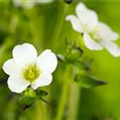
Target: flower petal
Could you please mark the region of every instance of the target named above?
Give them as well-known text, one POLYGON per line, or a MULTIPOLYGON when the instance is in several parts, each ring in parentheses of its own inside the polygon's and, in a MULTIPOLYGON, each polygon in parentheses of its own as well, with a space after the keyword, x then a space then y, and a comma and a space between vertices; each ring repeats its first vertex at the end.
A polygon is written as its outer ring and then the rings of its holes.
POLYGON ((83 31, 81 27, 79 19, 75 16, 73 15, 69 15, 66 17, 66 21, 70 21, 74 30, 81 33, 82 31, 83 33, 83 31))
POLYGON ((32 64, 34 64, 36 60, 37 56, 37 52, 33 45, 26 43, 25 44, 19 45, 16 46, 13 50, 13 58, 14 60, 17 64, 18 65, 21 67, 25 67, 25 65, 32 64))
POLYGON ((119 36, 116 32, 112 31, 112 29, 107 25, 105 23, 99 22, 99 23, 96 27, 97 32, 96 32, 95 36, 97 37, 98 36, 99 37, 100 35, 100 40, 108 40, 113 41, 117 40, 119 36))
POLYGON ((40 69, 43 73, 44 71, 47 72, 51 73, 56 69, 57 65, 57 58, 55 54, 50 51, 52 50, 46 50, 43 52, 42 53, 37 59, 37 67, 38 65, 40 69))
POLYGON ((54 1, 55 0, 37 0, 37 3, 46 4, 54 1))
POLYGON ((79 18, 79 19, 81 23, 82 25, 83 23, 83 27, 84 25, 89 32, 98 24, 98 17, 95 11, 88 9, 83 3, 79 3, 76 8, 76 13, 79 18))
POLYGON ((15 6, 18 7, 23 7, 28 9, 33 7, 36 3, 36 1, 32 0, 34 1, 26 0, 27 1, 19 0, 13 0, 15 6))
POLYGON ((15 76, 10 76, 8 79, 8 83, 7 81, 9 89, 13 92, 18 93, 20 93, 24 91, 30 84, 30 82, 23 79, 22 78, 22 77, 14 75, 15 76))
POLYGON ((84 41, 84 42, 87 48, 91 50, 102 50, 103 49, 101 45, 93 40, 87 33, 84 33, 84 37, 83 35, 84 39, 83 37, 84 41))
POLYGON ((82 3, 79 3, 76 7, 76 12, 80 11, 84 11, 88 9, 85 5, 85 4, 81 2, 82 3))
POLYGON ((8 74, 8 75, 12 75, 19 74, 21 70, 21 68, 17 65, 13 59, 10 59, 8 60, 4 63, 3 68, 4 72, 8 74))
POLYGON ((38 79, 34 82, 33 82, 31 86, 33 89, 37 89, 38 87, 47 86, 52 82, 52 75, 48 73, 42 73, 38 79))
POLYGON ((101 43, 109 52, 109 53, 115 57, 119 57, 120 55, 120 49, 115 43, 106 41, 102 41, 101 43))

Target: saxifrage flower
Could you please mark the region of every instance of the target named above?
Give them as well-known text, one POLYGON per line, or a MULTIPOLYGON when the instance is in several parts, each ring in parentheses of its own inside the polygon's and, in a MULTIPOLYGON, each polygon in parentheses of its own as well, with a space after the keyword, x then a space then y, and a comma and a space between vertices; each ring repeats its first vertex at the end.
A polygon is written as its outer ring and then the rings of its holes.
POLYGON ((102 50, 104 46, 109 52, 111 54, 115 57, 116 57, 120 56, 120 48, 113 42, 116 41, 118 39, 119 35, 115 32, 107 25, 104 23, 99 21, 98 18, 97 13, 94 11, 87 8, 83 3, 79 3, 76 8, 76 16, 74 15, 68 15, 66 18, 67 21, 70 21, 74 30, 80 33, 83 33, 83 37, 84 43, 87 48, 91 50, 102 50))
POLYGON ((38 88, 39 87, 45 86, 49 85, 52 81, 52 75, 51 75, 56 68, 57 66, 57 58, 55 54, 49 50, 48 49, 44 51, 37 57, 37 52, 33 45, 31 44, 26 43, 24 44, 15 46, 13 50, 13 58, 6 61, 3 66, 3 70, 9 75, 8 82, 7 81, 9 89, 14 92, 19 93, 23 92, 27 87, 31 85, 31 86, 34 90, 38 88))

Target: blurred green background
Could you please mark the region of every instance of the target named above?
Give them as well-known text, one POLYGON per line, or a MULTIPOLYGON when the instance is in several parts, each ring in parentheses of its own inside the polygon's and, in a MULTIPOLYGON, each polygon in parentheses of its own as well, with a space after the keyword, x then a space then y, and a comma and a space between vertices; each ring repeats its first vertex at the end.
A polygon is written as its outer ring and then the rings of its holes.
MULTIPOLYGON (((8 59, 12 57, 12 50, 15 45, 24 43, 28 42, 34 44, 39 53, 48 48, 52 49, 56 54, 60 53, 64 53, 65 49, 65 39, 72 40, 76 40, 80 38, 79 33, 75 32, 72 28, 71 24, 65 21, 65 16, 69 14, 75 14, 75 7, 80 1, 75 0, 72 4, 68 5, 62 1, 56 1, 52 3, 48 4, 37 4, 33 7, 29 9, 24 8, 15 6, 12 1, 0 1, 0 64, 0 120, 120 120, 120 58, 115 58, 109 54, 106 50, 100 51, 90 51, 84 47, 85 53, 82 60, 90 59, 94 59, 94 60, 91 66, 92 68, 92 74, 107 82, 107 85, 102 86, 90 89, 80 88, 76 83, 72 82, 65 83, 66 79, 71 79, 66 75, 63 64, 59 63, 57 69, 53 75, 54 79, 50 86, 42 88, 49 92, 49 94, 46 98, 51 104, 47 104, 41 101, 37 101, 33 106, 26 110, 21 110, 17 102, 18 95, 11 93, 7 86, 7 80, 8 76, 3 72, 2 67, 3 63, 8 59), (60 118, 58 114, 60 104, 65 104, 63 109, 61 113, 62 117, 60 118), (67 89, 66 94, 62 94, 63 89, 67 89), (65 101, 61 102, 62 97, 64 97, 65 101)), ((112 29, 120 34, 120 2, 118 1, 96 0, 92 1, 82 0, 86 5, 97 12, 100 20, 108 24, 112 29)), ((120 45, 120 39, 116 42, 120 45)))

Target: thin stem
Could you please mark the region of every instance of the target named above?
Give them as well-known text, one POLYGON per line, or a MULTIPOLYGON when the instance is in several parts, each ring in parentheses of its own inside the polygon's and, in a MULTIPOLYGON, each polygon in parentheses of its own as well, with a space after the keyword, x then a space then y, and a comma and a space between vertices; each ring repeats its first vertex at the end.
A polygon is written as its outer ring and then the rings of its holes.
POLYGON ((54 45, 53 45, 55 49, 58 47, 56 43, 58 43, 61 30, 62 30, 63 24, 65 20, 65 15, 67 11, 68 7, 68 5, 66 4, 61 3, 59 7, 58 15, 54 30, 53 29, 53 33, 51 39, 51 40, 54 45))
POLYGON ((62 120, 63 117, 65 112, 65 108, 68 100, 69 88, 69 82, 70 78, 69 80, 70 75, 69 70, 69 66, 65 71, 63 78, 63 86, 61 95, 59 104, 56 117, 55 120, 62 120))
POLYGON ((34 113, 36 113, 34 115, 34 119, 37 120, 47 120, 46 116, 47 118, 46 111, 44 104, 40 101, 37 101, 36 104, 36 109, 34 113))
POLYGON ((44 28, 45 30, 44 26, 45 28, 44 23, 44 14, 40 14, 42 15, 38 18, 37 14, 34 13, 38 12, 34 10, 34 11, 29 13, 28 16, 30 20, 29 26, 30 28, 33 39, 32 42, 40 53, 40 49, 41 50, 44 48, 42 44, 39 43, 42 43, 42 41, 44 37, 43 34, 44 36, 44 28))
POLYGON ((70 119, 74 120, 77 120, 77 117, 78 113, 77 115, 78 108, 80 101, 80 91, 81 93, 80 89, 81 90, 79 86, 74 83, 75 84, 71 84, 70 89, 70 94, 69 99, 68 110, 68 112, 69 110, 68 115, 66 120, 72 120, 70 119))

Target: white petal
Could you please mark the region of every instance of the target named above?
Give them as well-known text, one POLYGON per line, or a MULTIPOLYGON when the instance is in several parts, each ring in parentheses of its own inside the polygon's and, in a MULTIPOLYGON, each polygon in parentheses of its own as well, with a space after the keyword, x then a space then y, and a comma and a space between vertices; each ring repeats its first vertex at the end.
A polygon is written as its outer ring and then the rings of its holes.
POLYGON ((37 0, 38 3, 42 3, 45 4, 55 1, 53 0, 37 0))
POLYGON ((32 2, 28 1, 29 2, 25 3, 23 7, 27 8, 28 9, 29 9, 35 6, 36 3, 33 1, 32 2))
POLYGON ((85 30, 86 29, 90 32, 98 23, 98 17, 95 11, 89 9, 82 3, 81 3, 77 5, 76 9, 76 13, 79 18, 80 22, 81 20, 81 25, 82 23, 85 28, 86 26, 85 30))
POLYGON ((25 65, 32 64, 34 64, 36 60, 37 56, 37 52, 33 45, 26 43, 25 44, 19 45, 16 46, 13 50, 13 58, 14 60, 17 64, 18 65, 22 67, 25 67, 25 65))
POLYGON ((15 6, 18 7, 22 6, 21 5, 21 1, 19 0, 15 0, 13 1, 15 6))
POLYGON ((88 9, 85 5, 84 3, 79 3, 76 7, 76 11, 84 11, 88 9))
POLYGON ((3 66, 3 69, 6 74, 11 75, 19 74, 21 70, 21 68, 17 65, 13 59, 10 59, 6 61, 3 66))
POLYGON ((42 73, 38 79, 34 82, 33 82, 31 86, 33 89, 37 89, 38 87, 47 86, 52 82, 52 75, 48 73, 42 73))
POLYGON ((46 50, 43 52, 42 53, 37 59, 37 66, 39 66, 40 70, 44 72, 44 71, 50 73, 51 73, 56 69, 57 65, 57 58, 55 54, 50 51, 52 50, 46 50))
POLYGON ((106 41, 102 41, 101 43, 109 52, 109 53, 115 57, 119 57, 120 55, 120 49, 115 43, 106 41))
POLYGON ((96 36, 100 36, 101 40, 109 40, 107 41, 111 40, 109 41, 114 41, 118 39, 119 36, 116 32, 112 31, 112 29, 107 25, 105 23, 99 22, 99 23, 96 27, 97 33, 96 31, 96 36))
POLYGON ((8 79, 8 83, 7 81, 9 89, 13 92, 18 93, 20 93, 24 91, 30 84, 30 82, 23 79, 19 76, 17 76, 13 75, 15 76, 10 76, 8 79))
POLYGON ((84 33, 84 34, 83 38, 84 36, 83 40, 84 38, 84 42, 87 48, 91 50, 102 50, 102 46, 98 43, 93 40, 87 33, 84 33))
POLYGON ((17 7, 21 7, 28 8, 28 9, 33 7, 36 3, 34 0, 33 1, 27 0, 26 1, 20 0, 13 0, 15 6, 17 7))
POLYGON ((79 19, 75 16, 73 15, 69 15, 66 17, 66 21, 70 21, 74 30, 81 33, 82 31, 83 33, 83 31, 81 27, 79 19))

